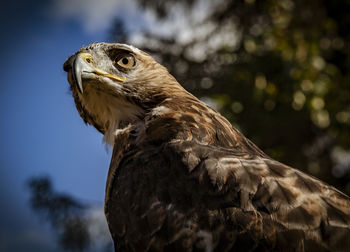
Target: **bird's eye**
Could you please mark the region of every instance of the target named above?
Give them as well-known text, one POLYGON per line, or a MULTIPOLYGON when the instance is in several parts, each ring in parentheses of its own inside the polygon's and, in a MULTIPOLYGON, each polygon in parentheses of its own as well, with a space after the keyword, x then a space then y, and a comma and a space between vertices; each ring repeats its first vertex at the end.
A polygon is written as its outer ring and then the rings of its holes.
POLYGON ((125 56, 124 56, 117 61, 117 64, 122 67, 127 69, 131 69, 135 64, 135 60, 133 56, 131 55, 127 55, 125 56))

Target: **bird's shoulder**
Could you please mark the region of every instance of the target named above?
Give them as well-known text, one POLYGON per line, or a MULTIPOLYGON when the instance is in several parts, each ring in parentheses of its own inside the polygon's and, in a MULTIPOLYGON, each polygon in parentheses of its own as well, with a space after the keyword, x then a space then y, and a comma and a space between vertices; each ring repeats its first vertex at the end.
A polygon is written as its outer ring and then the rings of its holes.
MULTIPOLYGON (((137 225, 145 225, 144 234, 139 233, 140 237, 146 237, 150 233, 156 233, 165 227, 184 231, 186 221, 192 222, 198 230, 194 231, 193 237, 213 231, 210 235, 217 235, 221 232, 238 235, 235 239, 242 239, 245 235, 256 241, 264 241, 270 247, 281 248, 294 241, 297 246, 315 247, 324 249, 341 250, 350 243, 350 201, 348 197, 334 188, 313 177, 270 158, 264 154, 239 132, 235 135, 227 131, 226 125, 222 126, 222 134, 232 137, 222 144, 218 135, 211 135, 211 129, 215 132, 220 131, 220 127, 216 128, 212 125, 202 122, 197 124, 192 111, 169 116, 173 112, 163 108, 158 113, 166 111, 167 116, 156 116, 148 118, 142 129, 130 127, 117 133, 107 184, 106 202, 107 216, 118 204, 122 210, 119 215, 136 216, 144 216, 137 225), (203 218, 203 224, 197 223, 196 218, 203 218), (206 139, 200 138, 203 129, 206 139), (135 209, 134 213, 130 212, 130 207, 135 209), (214 222, 221 223, 215 227, 214 222), (300 245, 303 240, 306 244, 300 245)), ((120 223, 116 226, 122 228, 117 232, 128 233, 121 227, 126 227, 127 223, 120 223)), ((256 242, 253 246, 260 246, 262 242, 256 242)), ((222 119, 211 117, 213 121, 222 119)), ((174 232, 174 239, 179 234, 174 232)))

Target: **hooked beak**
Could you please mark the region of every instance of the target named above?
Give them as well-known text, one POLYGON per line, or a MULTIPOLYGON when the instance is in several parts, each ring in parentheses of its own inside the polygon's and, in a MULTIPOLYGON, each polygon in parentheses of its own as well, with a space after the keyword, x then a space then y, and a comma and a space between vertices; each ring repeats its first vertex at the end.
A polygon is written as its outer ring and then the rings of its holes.
POLYGON ((85 72, 86 73, 91 73, 102 76, 107 77, 111 79, 116 80, 120 82, 124 82, 126 79, 125 77, 121 77, 114 75, 108 73, 102 70, 98 69, 93 66, 92 55, 88 53, 80 53, 76 55, 76 56, 73 63, 72 74, 73 79, 77 86, 79 91, 83 94, 82 74, 85 72))

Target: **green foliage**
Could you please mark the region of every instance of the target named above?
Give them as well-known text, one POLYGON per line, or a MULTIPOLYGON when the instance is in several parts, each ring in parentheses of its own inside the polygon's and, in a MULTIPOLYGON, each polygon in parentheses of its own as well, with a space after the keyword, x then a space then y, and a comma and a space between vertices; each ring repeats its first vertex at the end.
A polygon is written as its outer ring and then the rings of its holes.
MULTIPOLYGON (((177 32, 167 38, 151 33, 145 33, 146 41, 139 46, 157 56, 182 85, 197 96, 210 98, 224 115, 249 138, 273 158, 312 174, 350 194, 350 183, 349 162, 344 161, 349 154, 345 151, 350 148, 350 38, 350 6, 347 1, 295 0, 266 0, 262 1, 247 0, 243 1, 222 1, 214 4, 208 1, 212 6, 202 22, 189 23, 186 29, 193 29, 193 37, 186 42, 180 40, 177 32), (200 28, 208 33, 204 36, 197 36, 195 31, 200 28)), ((171 1, 166 4, 162 1, 140 1, 140 6, 154 11, 163 22, 170 18, 170 13, 175 6, 188 15, 194 15, 199 1, 171 1)))

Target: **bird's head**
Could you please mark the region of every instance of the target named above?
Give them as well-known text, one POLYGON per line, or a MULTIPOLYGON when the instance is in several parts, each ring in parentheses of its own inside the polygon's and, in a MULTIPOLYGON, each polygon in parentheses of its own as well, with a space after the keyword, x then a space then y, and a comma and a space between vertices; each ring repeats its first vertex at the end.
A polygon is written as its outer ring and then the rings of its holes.
POLYGON ((133 123, 142 120, 148 112, 154 108, 161 102, 177 95, 182 96, 187 93, 168 72, 166 68, 157 63, 150 55, 132 46, 115 43, 94 43, 86 47, 81 48, 78 52, 71 56, 64 64, 64 69, 68 74, 68 78, 77 109, 84 121, 94 126, 101 132, 106 135, 110 134, 117 129, 133 123))

